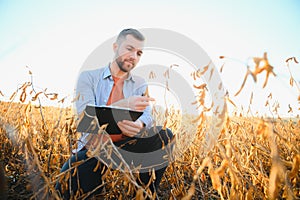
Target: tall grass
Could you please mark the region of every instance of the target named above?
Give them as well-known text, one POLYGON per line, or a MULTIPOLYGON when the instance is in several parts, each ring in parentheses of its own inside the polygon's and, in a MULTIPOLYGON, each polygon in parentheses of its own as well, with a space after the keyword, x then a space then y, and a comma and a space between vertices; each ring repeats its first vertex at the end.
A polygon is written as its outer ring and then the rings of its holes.
MULTIPOLYGON (((300 122, 299 118, 293 118, 245 116, 241 110, 228 115, 213 149, 206 151, 204 147, 206 141, 205 136, 210 125, 210 118, 203 113, 199 116, 183 115, 174 109, 170 108, 166 110, 155 110, 157 122, 171 128, 177 137, 177 148, 181 151, 177 155, 175 161, 170 164, 163 178, 156 197, 160 199, 291 199, 300 198, 300 174, 299 170, 300 162, 300 122), (196 134, 187 142, 189 136, 188 131, 196 134)), ((35 91, 33 81, 23 84, 10 98, 8 102, 0 101, 0 148, 1 171, 6 176, 1 176, 1 183, 0 196, 10 199, 60 199, 59 194, 54 190, 55 182, 63 178, 60 169, 64 162, 69 158, 79 136, 76 132, 76 117, 71 107, 64 108, 43 106, 43 102, 38 102, 42 96, 48 101, 57 101, 58 95, 54 93, 49 93, 45 90, 35 91)), ((142 188, 136 189, 134 181, 124 172, 108 169, 103 176, 104 192, 97 198, 104 199, 143 199, 145 194, 142 188)), ((78 199, 85 199, 88 195, 79 193, 73 198, 78 199)), ((299 87, 291 73, 290 85, 299 87)), ((205 86, 197 88, 205 91, 205 86)), ((228 103, 235 104, 231 100, 227 99, 228 103)), ((287 58, 287 63, 294 60, 287 58)), ((243 84, 236 95, 243 89, 243 84)), ((248 75, 254 76, 252 72, 248 72, 248 75)), ((255 78, 259 74, 258 69, 255 78)))

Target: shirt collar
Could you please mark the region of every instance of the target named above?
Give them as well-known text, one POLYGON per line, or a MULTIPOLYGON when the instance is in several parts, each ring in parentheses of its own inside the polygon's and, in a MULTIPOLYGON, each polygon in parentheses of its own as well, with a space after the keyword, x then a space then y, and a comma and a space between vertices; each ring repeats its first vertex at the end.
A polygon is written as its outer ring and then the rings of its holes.
MULTIPOLYGON (((110 69, 110 62, 107 67, 106 65, 104 72, 103 73, 103 79, 109 78, 113 78, 112 77, 110 69)), ((131 81, 135 82, 134 78, 130 72, 129 73, 128 78, 125 80, 133 80, 131 81)))

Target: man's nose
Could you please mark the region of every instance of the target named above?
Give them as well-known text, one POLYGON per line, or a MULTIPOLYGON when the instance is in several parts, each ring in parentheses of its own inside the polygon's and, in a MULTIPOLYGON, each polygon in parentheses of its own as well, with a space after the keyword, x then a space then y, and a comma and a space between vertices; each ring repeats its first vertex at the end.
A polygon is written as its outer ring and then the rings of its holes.
POLYGON ((136 60, 137 58, 137 53, 138 52, 134 51, 130 53, 130 58, 136 60))

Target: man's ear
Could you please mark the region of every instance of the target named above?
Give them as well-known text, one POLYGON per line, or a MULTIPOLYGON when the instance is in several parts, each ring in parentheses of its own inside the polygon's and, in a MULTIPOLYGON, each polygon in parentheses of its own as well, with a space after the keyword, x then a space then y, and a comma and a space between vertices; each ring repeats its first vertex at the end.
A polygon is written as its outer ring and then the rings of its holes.
POLYGON ((113 44, 113 49, 114 53, 116 53, 118 48, 118 44, 116 42, 114 43, 113 44))

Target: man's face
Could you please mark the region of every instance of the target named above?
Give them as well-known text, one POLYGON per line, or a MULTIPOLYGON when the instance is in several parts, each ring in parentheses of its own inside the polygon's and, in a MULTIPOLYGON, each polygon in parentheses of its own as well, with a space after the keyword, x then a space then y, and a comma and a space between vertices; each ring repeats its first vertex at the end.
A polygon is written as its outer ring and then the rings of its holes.
POLYGON ((143 52, 142 50, 144 43, 144 42, 139 40, 135 38, 131 35, 127 35, 124 41, 120 44, 119 45, 115 44, 115 59, 121 71, 125 72, 129 72, 130 71, 136 66, 140 59, 143 52))

